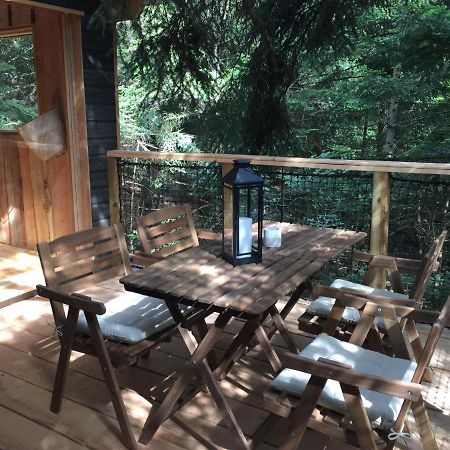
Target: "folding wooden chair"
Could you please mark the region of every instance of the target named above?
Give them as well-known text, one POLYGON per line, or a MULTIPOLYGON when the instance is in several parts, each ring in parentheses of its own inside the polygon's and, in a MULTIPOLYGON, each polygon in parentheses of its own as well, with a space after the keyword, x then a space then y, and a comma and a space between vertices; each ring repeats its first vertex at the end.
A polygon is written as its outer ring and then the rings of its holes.
POLYGON ((421 382, 444 327, 450 324, 450 296, 441 312, 422 311, 412 307, 403 306, 399 300, 371 302, 348 293, 340 293, 333 307, 333 314, 340 316, 346 307, 351 306, 361 310, 361 317, 348 343, 333 337, 333 330, 318 336, 298 355, 290 353, 279 356, 285 368, 280 372, 265 395, 266 404, 273 413, 289 418, 285 441, 280 448, 284 450, 297 448, 307 427, 348 442, 365 450, 377 449, 382 444, 386 448, 393 448, 399 437, 408 438, 406 420, 407 413, 411 408, 424 450, 437 449, 421 392, 421 382), (396 336, 395 343, 398 353, 408 350, 398 317, 415 327, 415 322, 428 323, 432 326, 421 355, 417 363, 404 359, 392 357, 360 347, 370 329, 376 325, 375 317, 382 317, 392 321, 396 336))
POLYGON ((138 235, 142 251, 137 251, 132 257, 133 263, 148 265, 168 256, 199 245, 199 239, 218 240, 222 238, 221 234, 203 230, 196 230, 192 214, 191 208, 189 204, 183 204, 154 211, 144 216, 136 218, 137 228, 138 235))
POLYGON ((50 300, 56 329, 61 345, 60 362, 55 383, 52 404, 52 411, 59 412, 63 386, 71 349, 98 357, 101 363, 121 427, 126 445, 132 449, 136 445, 128 424, 124 418, 126 416, 109 359, 116 365, 126 364, 131 365, 135 364, 141 356, 146 356, 154 346, 164 340, 168 340, 177 329, 170 312, 162 300, 125 291, 118 279, 132 272, 122 226, 94 228, 70 234, 51 241, 38 244, 38 251, 46 283, 48 288, 39 287, 39 294, 50 300), (63 305, 70 305, 67 317, 63 305))
MULTIPOLYGON (((447 233, 446 229, 433 242, 421 261, 387 256, 376 256, 361 252, 354 252, 354 259, 369 263, 368 272, 362 284, 355 283, 340 279, 335 280, 330 286, 310 285, 309 290, 315 298, 298 320, 300 330, 319 335, 323 330, 323 324, 328 317, 334 303, 335 296, 341 290, 358 291, 358 295, 376 301, 377 298, 388 298, 400 300, 412 300, 417 308, 421 308, 424 296, 431 276, 439 267, 438 261, 447 233), (385 289, 377 289, 370 286, 379 274, 380 270, 387 270, 392 282, 393 291, 385 289), (409 295, 406 295, 400 276, 400 271, 416 273, 415 280, 409 295)), ((346 308, 341 320, 340 332, 348 330, 350 334, 361 316, 355 308, 346 308)), ((376 321, 379 328, 384 331, 385 327, 382 319, 376 321)))

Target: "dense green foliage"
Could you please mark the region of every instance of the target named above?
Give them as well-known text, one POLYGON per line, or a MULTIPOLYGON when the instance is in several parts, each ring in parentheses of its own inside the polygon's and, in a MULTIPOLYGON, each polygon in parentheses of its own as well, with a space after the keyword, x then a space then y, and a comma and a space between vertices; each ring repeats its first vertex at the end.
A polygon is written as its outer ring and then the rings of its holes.
POLYGON ((31 36, 23 36, 21 37, 14 37, 0 38, 0 130, 12 129, 35 118, 37 114, 36 85, 34 66, 33 45, 31 36))
POLYGON ((312 0, 300 2, 292 0, 230 1, 194 0, 190 1, 151 1, 137 20, 119 24, 119 49, 121 65, 121 109, 125 135, 135 137, 125 144, 133 145, 139 139, 167 149, 257 153, 347 158, 441 159, 449 156, 449 80, 450 13, 447 2, 435 0, 400 1, 338 0, 312 0), (390 117, 389 111, 393 102, 399 104, 396 113, 390 117))

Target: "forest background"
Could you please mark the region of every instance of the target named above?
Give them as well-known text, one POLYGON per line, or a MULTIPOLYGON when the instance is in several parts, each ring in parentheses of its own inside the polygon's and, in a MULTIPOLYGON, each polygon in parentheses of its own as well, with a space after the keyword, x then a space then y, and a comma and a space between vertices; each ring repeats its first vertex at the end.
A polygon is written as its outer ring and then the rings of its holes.
POLYGON ((132 149, 139 139, 168 151, 197 151, 359 159, 384 159, 430 161, 450 160, 450 70, 450 17, 449 2, 432 0, 399 1, 313 0, 300 2, 295 0, 237 1, 192 0, 194 1, 152 2, 136 21, 119 23, 118 27, 122 145, 132 149))
MULTIPOLYGON (((450 162, 450 0, 146 0, 147 5, 137 19, 117 23, 117 41, 121 148, 133 150, 141 143, 161 151, 255 154, 322 158, 450 162)), ((265 181, 265 218, 370 232, 371 214, 371 173, 270 168, 259 167, 265 181)), ((220 196, 221 166, 141 163, 123 160, 120 165, 121 215, 132 247, 138 244, 133 219, 149 211, 175 203, 191 202, 199 228, 219 230, 221 225, 220 196)), ((419 259, 430 243, 450 221, 450 182, 446 177, 391 174, 389 253, 419 259)), ((0 129, 11 129, 34 118, 37 113, 31 37, 0 39, 0 129)), ((446 242, 442 270, 433 277, 428 306, 441 304, 447 292, 450 279, 450 245, 446 242)), ((363 267, 348 274, 349 260, 338 263, 331 275, 361 279, 363 267)), ((128 0, 102 0, 102 10, 93 26, 104 26, 102 19, 115 4, 129 4, 128 0)))

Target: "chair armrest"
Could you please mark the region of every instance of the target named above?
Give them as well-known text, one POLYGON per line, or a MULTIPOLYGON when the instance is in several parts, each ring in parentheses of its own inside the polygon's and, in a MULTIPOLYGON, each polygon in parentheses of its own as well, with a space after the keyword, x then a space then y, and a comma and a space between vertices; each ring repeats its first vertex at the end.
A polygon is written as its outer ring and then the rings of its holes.
POLYGON ((130 261, 135 264, 143 265, 144 266, 148 266, 154 264, 164 258, 162 258, 149 253, 140 251, 136 251, 134 254, 130 254, 130 261))
POLYGON ((317 285, 312 285, 311 292, 316 296, 324 296, 334 298, 338 298, 344 302, 346 306, 351 306, 359 308, 368 302, 373 302, 381 305, 394 306, 401 306, 412 307, 416 304, 414 300, 395 299, 390 297, 372 294, 355 289, 345 288, 336 288, 328 286, 316 284, 317 285), (355 305, 359 304, 359 306, 355 305))
POLYGON ((417 401, 421 397, 422 387, 419 383, 406 382, 356 371, 350 368, 350 366, 323 358, 321 358, 317 361, 290 353, 284 353, 279 356, 284 368, 288 368, 301 371, 325 379, 332 379, 345 384, 351 385, 370 390, 379 392, 413 401, 417 401))
POLYGON ((197 230, 196 229, 198 238, 209 240, 222 240, 222 234, 206 230, 197 230))
MULTIPOLYGON (((369 263, 370 266, 391 269, 396 269, 411 273, 417 272, 421 267, 422 262, 423 261, 419 260, 380 255, 373 255, 369 253, 365 252, 357 251, 353 251, 353 261, 365 262, 369 263)), ((438 261, 436 261, 433 266, 433 272, 436 272, 439 268, 440 265, 438 261)))
POLYGON ((65 304, 71 307, 96 314, 97 315, 103 315, 106 311, 105 305, 103 303, 92 300, 91 297, 79 294, 70 294, 59 292, 42 285, 36 285, 37 294, 52 301, 65 304))

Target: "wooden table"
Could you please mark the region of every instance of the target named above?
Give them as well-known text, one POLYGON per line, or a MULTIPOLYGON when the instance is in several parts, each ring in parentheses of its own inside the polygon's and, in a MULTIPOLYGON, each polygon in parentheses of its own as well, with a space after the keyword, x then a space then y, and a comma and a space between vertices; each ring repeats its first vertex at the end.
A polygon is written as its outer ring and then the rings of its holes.
POLYGON ((274 369, 280 370, 281 362, 270 344, 270 339, 274 332, 279 331, 291 351, 297 352, 297 348, 283 320, 295 304, 303 291, 305 281, 323 268, 326 263, 365 237, 365 233, 281 223, 276 225, 282 227, 282 244, 280 248, 264 249, 262 263, 233 267, 220 257, 221 243, 196 247, 161 261, 120 280, 127 290, 164 299, 178 326, 181 335, 192 357, 170 390, 159 408, 153 408, 144 426, 139 441, 146 445, 165 419, 169 417, 190 381, 196 376, 200 376, 208 387, 236 442, 238 448, 248 449, 249 445, 227 402, 218 385, 217 378, 225 373, 244 352, 250 341, 256 336, 274 369), (211 357, 211 350, 227 324, 234 317, 247 321, 219 363, 214 363, 211 357), (182 305, 194 306, 196 312, 186 320, 181 311, 182 305), (280 313, 276 307, 276 301, 289 294, 290 299, 280 313), (215 312, 219 314, 213 325, 208 329, 204 318, 215 312), (268 334, 261 324, 269 315, 274 323, 268 334), (201 331, 201 339, 199 343, 190 330, 193 324, 201 331))

